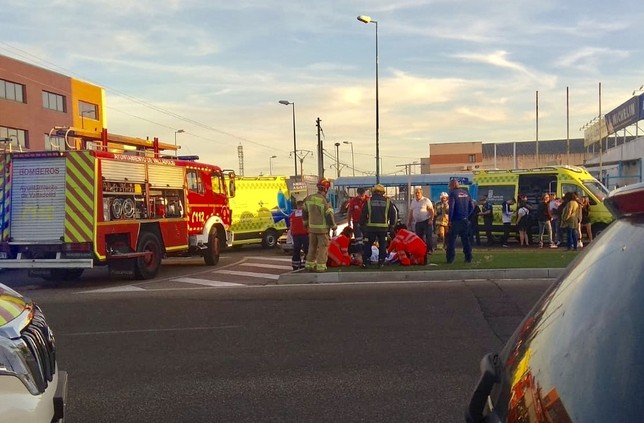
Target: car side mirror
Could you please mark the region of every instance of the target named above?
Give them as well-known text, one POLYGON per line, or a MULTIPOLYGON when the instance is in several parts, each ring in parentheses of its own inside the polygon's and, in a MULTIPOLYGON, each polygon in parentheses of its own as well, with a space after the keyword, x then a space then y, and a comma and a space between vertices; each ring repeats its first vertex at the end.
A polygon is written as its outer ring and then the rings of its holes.
MULTIPOLYGON (((483 412, 489 396, 495 384, 500 383, 501 379, 500 377, 501 369, 500 359, 497 353, 488 353, 482 359, 480 363, 481 376, 477 385, 473 393, 468 407, 465 414, 465 419, 467 423, 479 423, 483 421, 483 412)), ((486 422, 493 422, 496 420, 486 418, 486 422)))

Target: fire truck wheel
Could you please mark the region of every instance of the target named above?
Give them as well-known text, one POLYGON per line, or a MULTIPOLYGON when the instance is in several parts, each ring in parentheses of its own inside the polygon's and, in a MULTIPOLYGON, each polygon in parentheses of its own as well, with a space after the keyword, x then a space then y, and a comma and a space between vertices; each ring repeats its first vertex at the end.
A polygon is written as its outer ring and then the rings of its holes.
POLYGON ((153 232, 145 232, 140 235, 137 247, 137 252, 150 252, 146 256, 137 258, 135 264, 135 275, 136 279, 144 280, 154 278, 159 271, 162 257, 162 251, 159 239, 153 232))
POLYGON ((208 246, 204 254, 204 258, 205 264, 209 266, 213 266, 217 265, 219 260, 221 247, 222 243, 216 228, 212 228, 209 235, 209 239, 208 246))
POLYGON ((264 234, 262 238, 262 247, 267 248, 274 248, 277 244, 278 239, 278 235, 276 231, 272 229, 268 229, 264 234))

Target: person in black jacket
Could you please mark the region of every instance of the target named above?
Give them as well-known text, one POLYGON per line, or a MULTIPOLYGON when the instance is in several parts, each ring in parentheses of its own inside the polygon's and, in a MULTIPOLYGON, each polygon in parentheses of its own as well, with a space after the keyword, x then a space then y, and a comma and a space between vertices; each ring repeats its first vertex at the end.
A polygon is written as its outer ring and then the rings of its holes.
POLYGON ((474 207, 473 211, 470 215, 469 219, 470 221, 470 244, 474 245, 474 241, 476 241, 476 245, 479 246, 481 245, 481 240, 479 230, 479 223, 478 225, 479 216, 482 212, 482 208, 480 204, 477 204, 472 200, 474 207))
POLYGON ((487 201, 487 197, 483 197, 480 201, 480 209, 481 211, 480 215, 483 216, 484 225, 484 229, 486 234, 487 244, 490 246, 494 244, 494 238, 492 234, 492 228, 494 215, 493 214, 493 206, 487 201))
POLYGON ((552 219, 551 214, 549 207, 550 199, 550 195, 546 193, 542 195, 542 200, 539 204, 536 211, 538 224, 539 224, 539 248, 543 248, 544 244, 542 239, 547 231, 548 243, 550 248, 557 248, 556 244, 553 241, 552 219))
POLYGON ((363 256, 363 267, 370 263, 371 253, 371 248, 375 241, 378 241, 379 252, 378 265, 383 267, 387 254, 387 235, 394 227, 397 216, 396 209, 391 201, 384 196, 385 190, 383 185, 377 184, 372 190, 372 196, 367 201, 363 207, 360 223, 363 228, 364 237, 363 256))

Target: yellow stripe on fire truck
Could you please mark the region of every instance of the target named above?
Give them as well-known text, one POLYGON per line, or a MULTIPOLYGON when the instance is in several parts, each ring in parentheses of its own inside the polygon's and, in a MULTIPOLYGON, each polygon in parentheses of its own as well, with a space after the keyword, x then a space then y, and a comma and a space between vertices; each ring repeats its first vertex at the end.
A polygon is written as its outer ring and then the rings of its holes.
POLYGON ((65 214, 65 233, 64 231, 65 242, 91 242, 93 238, 94 207, 95 173, 95 159, 89 151, 69 152, 68 154, 67 161, 65 206, 67 210, 65 214))

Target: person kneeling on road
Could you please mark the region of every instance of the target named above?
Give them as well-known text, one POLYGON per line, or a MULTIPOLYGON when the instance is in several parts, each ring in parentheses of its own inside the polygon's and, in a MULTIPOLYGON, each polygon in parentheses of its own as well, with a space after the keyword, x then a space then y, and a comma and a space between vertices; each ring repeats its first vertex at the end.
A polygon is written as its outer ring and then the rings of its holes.
POLYGON ((354 231, 351 227, 345 227, 342 231, 340 235, 332 239, 329 244, 327 267, 333 267, 350 266, 352 263, 352 259, 349 252, 349 248, 354 231))
POLYGON ((394 231, 395 236, 391 241, 387 249, 388 253, 394 252, 396 254, 401 265, 405 266, 416 265, 425 265, 427 256, 427 246, 423 240, 417 235, 415 233, 408 230, 405 224, 400 223, 395 226, 394 231))

